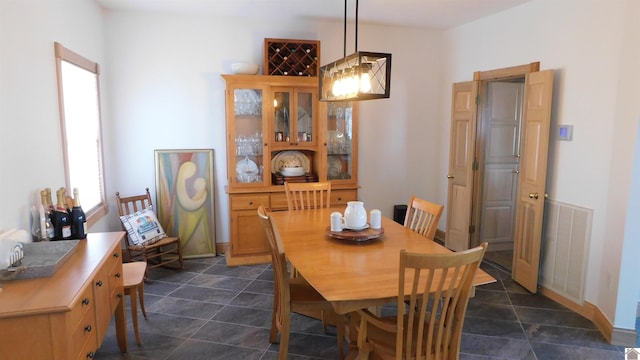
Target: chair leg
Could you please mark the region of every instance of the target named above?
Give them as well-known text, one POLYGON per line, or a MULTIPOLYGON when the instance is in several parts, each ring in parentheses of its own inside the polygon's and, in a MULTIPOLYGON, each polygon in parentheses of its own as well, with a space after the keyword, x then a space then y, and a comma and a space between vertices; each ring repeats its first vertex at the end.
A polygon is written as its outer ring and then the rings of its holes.
POLYGON ((345 316, 340 314, 336 314, 336 335, 338 343, 338 347, 339 357, 341 360, 345 359, 343 346, 345 337, 345 316))
POLYGON ((138 327, 137 304, 137 287, 131 287, 130 290, 129 295, 130 293, 131 307, 132 319, 136 341, 138 345, 141 345, 141 340, 139 334, 138 327))
MULTIPOLYGON (((274 304, 274 308, 272 312, 272 320, 270 334, 269 338, 269 342, 273 344, 277 343, 278 328, 277 327, 276 309, 274 304)), ((276 300, 273 301, 277 301, 277 298, 276 300)))
POLYGON ((288 354, 288 348, 290 332, 290 326, 289 321, 284 321, 280 333, 280 337, 279 354, 278 359, 281 360, 287 360, 288 354))
POLYGON ((140 283, 140 284, 138 287, 138 296, 144 318, 147 318, 146 309, 145 310, 144 299, 144 281, 140 283))

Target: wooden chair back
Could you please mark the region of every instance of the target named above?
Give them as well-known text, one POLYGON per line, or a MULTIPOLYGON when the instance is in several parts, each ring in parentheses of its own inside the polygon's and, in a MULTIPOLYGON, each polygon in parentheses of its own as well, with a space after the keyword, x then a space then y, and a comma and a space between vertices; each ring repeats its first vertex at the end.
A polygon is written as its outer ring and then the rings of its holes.
POLYGON ((404 222, 404 226, 409 228, 430 239, 434 239, 438 224, 444 208, 443 205, 436 204, 420 198, 413 196, 410 199, 404 222))
POLYGON ((273 319, 277 324, 278 330, 289 324, 290 318, 289 314, 291 310, 290 307, 290 290, 289 277, 287 263, 280 236, 277 228, 273 222, 272 218, 268 216, 265 208, 261 204, 258 209, 258 215, 265 230, 267 237, 272 258, 272 263, 274 283, 274 310, 273 319))
POLYGON ((400 259, 399 296, 398 306, 405 303, 401 300, 405 297, 405 283, 412 284, 408 306, 408 315, 405 322, 405 316, 398 316, 398 329, 405 329, 397 338, 406 338, 406 344, 403 352, 408 353, 415 347, 417 355, 431 353, 436 354, 435 358, 447 359, 452 358, 452 353, 458 355, 463 324, 468 302, 472 289, 473 279, 486 250, 488 244, 484 243, 480 246, 470 250, 441 255, 412 254, 405 251, 401 252, 400 259), (426 329, 419 327, 414 324, 425 324, 426 329))
POLYGON ((116 192, 116 197, 120 216, 128 215, 148 208, 153 208, 153 205, 148 187, 147 186, 145 194, 126 197, 121 197, 119 193, 120 192, 116 192))
POLYGON ((328 208, 330 205, 331 187, 331 183, 327 182, 299 183, 291 183, 285 182, 285 191, 287 199, 288 210, 302 210, 309 209, 328 208))
POLYGON ((358 344, 361 351, 361 359, 366 359, 371 350, 383 358, 398 359, 458 359, 464 317, 472 288, 473 280, 487 247, 487 242, 479 246, 469 250, 444 254, 428 254, 412 253, 402 250, 400 256, 399 289, 397 302, 398 310, 395 323, 379 321, 388 325, 391 331, 396 333, 395 342, 389 343, 389 334, 380 342, 367 336, 367 331, 374 333, 366 326, 370 318, 375 323, 378 318, 366 310, 359 310, 362 319, 358 332, 358 344))

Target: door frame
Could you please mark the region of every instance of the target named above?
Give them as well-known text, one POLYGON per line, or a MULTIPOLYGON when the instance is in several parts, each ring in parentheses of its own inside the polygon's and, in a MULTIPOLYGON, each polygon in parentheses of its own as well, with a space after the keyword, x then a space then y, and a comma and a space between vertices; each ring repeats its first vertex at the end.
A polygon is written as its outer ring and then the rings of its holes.
MULTIPOLYGON (((486 91, 488 83, 492 81, 498 81, 518 79, 525 79, 526 75, 540 70, 540 62, 533 62, 533 63, 498 69, 486 71, 478 71, 474 73, 474 80, 478 82, 478 93, 479 99, 477 103, 478 108, 476 112, 476 126, 475 133, 476 137, 474 153, 476 159, 484 159, 484 142, 480 133, 479 133, 482 128, 483 116, 483 109, 487 96, 486 91)), ((480 231, 477 226, 480 222, 482 208, 478 206, 482 201, 482 189, 484 173, 484 165, 483 161, 478 161, 477 168, 473 175, 471 224, 476 224, 476 231, 470 234, 469 247, 479 246, 480 231)))

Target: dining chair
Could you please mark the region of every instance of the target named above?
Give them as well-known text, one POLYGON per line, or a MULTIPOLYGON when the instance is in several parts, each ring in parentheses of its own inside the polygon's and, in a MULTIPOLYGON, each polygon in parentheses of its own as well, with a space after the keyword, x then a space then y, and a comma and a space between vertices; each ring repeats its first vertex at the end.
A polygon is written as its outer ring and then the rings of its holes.
POLYGON ((444 208, 444 206, 430 202, 415 196, 411 196, 405 218, 404 222, 404 226, 413 230, 430 239, 434 239, 438 224, 444 208))
POLYGON ((258 214, 267 236, 272 259, 272 263, 274 283, 274 304, 269 342, 277 344, 277 335, 280 333, 279 360, 287 360, 290 331, 291 312, 314 312, 330 313, 336 316, 336 328, 339 356, 343 360, 343 345, 345 325, 343 317, 336 314, 331 304, 327 301, 302 277, 290 278, 287 268, 286 261, 281 239, 277 227, 270 216, 268 216, 264 207, 260 205, 258 209, 258 214))
MULTIPOLYGON (((297 210, 306 210, 330 207, 331 191, 331 182, 292 183, 286 182, 284 184, 288 207, 288 211, 297 210)), ((326 315, 322 314, 322 319, 323 329, 326 334, 327 331, 327 324, 331 322, 326 315)), ((290 277, 295 278, 300 276, 295 267, 291 266, 290 277)))
POLYGON ((137 344, 141 346, 141 341, 138 329, 138 325, 137 302, 139 301, 142 312, 144 317, 147 318, 146 311, 144 304, 144 279, 147 267, 147 263, 142 261, 123 263, 123 286, 125 295, 130 295, 130 301, 132 321, 137 344))
POLYGON ((398 311, 396 316, 379 317, 365 309, 356 311, 355 318, 360 317, 357 329, 358 360, 367 360, 371 354, 375 359, 438 359, 449 360, 458 359, 464 318, 472 288, 473 279, 486 250, 487 246, 486 242, 475 248, 463 251, 444 254, 429 254, 411 253, 402 249, 400 253, 399 288, 397 300, 398 311))
POLYGON ((288 207, 288 210, 299 210, 323 208, 328 208, 330 205, 331 183, 327 182, 295 183, 284 182, 284 184, 288 207))
MULTIPOLYGON (((139 243, 135 243, 131 237, 131 233, 128 232, 126 250, 129 258, 128 261, 144 261, 148 263, 148 269, 152 269, 161 266, 168 266, 183 269, 184 265, 182 253, 182 249, 179 237, 171 237, 165 235, 153 242, 139 243)), ((116 198, 119 212, 121 219, 127 216, 131 216, 142 211, 146 211, 150 217, 155 218, 151 222, 157 221, 153 208, 153 205, 148 187, 145 192, 144 194, 125 197, 121 197, 119 192, 116 192, 116 198)))

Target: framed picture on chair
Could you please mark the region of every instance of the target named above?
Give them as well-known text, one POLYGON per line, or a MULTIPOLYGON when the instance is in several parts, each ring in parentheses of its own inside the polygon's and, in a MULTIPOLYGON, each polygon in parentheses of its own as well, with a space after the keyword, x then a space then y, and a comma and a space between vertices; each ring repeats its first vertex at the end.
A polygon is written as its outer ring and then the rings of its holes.
POLYGON ((180 237, 184 257, 216 256, 215 237, 214 188, 213 149, 195 149, 193 150, 155 150, 156 186, 156 210, 159 221, 167 235, 180 237))

